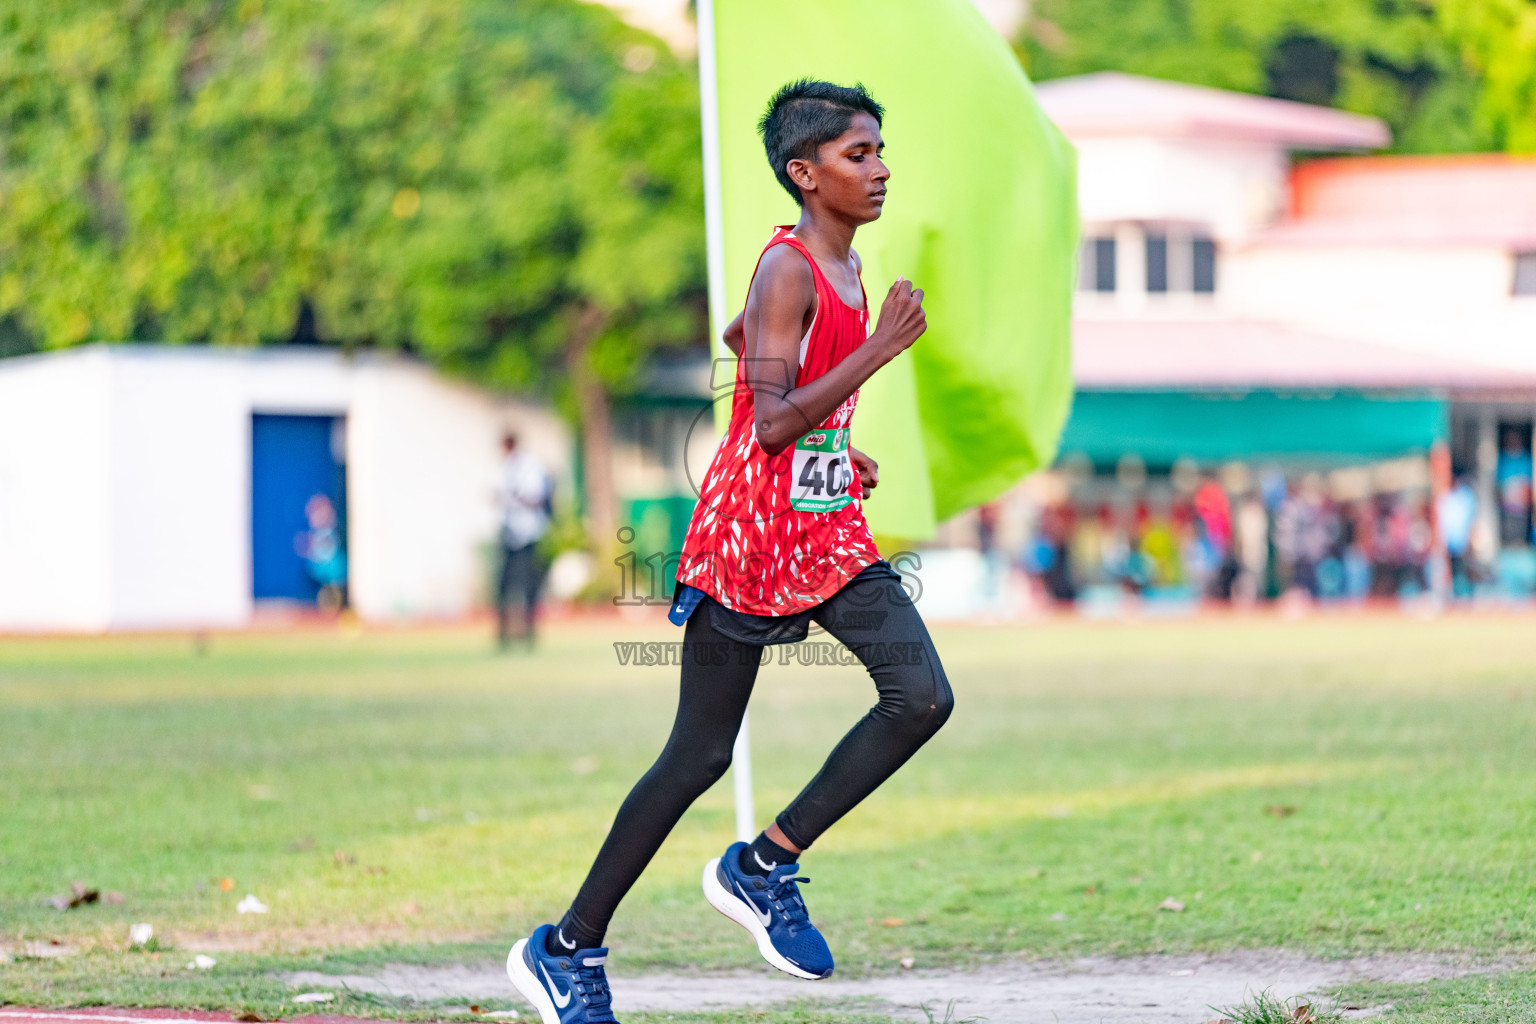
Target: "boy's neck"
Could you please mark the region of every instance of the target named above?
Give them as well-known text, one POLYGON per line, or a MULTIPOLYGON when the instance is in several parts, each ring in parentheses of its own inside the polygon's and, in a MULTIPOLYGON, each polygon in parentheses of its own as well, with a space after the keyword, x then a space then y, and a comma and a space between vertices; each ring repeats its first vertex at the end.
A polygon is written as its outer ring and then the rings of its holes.
POLYGON ((850 259, 851 245, 858 225, 843 220, 824 210, 818 210, 807 204, 793 230, 795 235, 808 246, 831 258, 843 261, 850 259))

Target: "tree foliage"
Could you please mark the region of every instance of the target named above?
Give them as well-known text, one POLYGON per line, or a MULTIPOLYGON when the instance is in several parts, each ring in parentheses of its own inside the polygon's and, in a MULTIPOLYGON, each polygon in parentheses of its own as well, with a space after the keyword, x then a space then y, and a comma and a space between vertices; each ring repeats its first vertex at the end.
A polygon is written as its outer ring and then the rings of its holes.
POLYGON ((1531 150, 1536 106, 1536 4, 1526 0, 1036 0, 1020 49, 1033 76, 1039 79, 1111 69, 1334 106, 1382 117, 1393 127, 1396 149, 1405 152, 1450 152, 1494 149, 1531 150))
POLYGON ((1437 10, 1440 22, 1457 42, 1468 65, 1478 71, 1484 83, 1475 109, 1477 130, 1511 152, 1536 153, 1536 3, 1531 0, 1439 0, 1437 10))
POLYGON ((12 0, 0 15, 0 334, 54 347, 100 339, 253 344, 311 334, 351 346, 410 346, 457 371, 500 388, 545 387, 565 375, 570 334, 585 313, 589 334, 582 357, 604 385, 621 387, 648 348, 699 336, 703 272, 696 91, 687 72, 656 41, 621 24, 604 9, 565 0, 12 0))

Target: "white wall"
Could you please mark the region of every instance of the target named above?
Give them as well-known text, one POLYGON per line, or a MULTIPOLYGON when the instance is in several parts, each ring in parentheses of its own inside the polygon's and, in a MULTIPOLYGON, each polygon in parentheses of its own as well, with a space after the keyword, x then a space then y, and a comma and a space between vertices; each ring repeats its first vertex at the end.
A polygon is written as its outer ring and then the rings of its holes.
POLYGON ((1078 151, 1080 211, 1085 225, 1111 224, 1121 221, 1180 221, 1206 226, 1219 242, 1238 243, 1282 213, 1286 200, 1288 156, 1280 147, 1270 144, 1202 140, 1123 137, 1085 137, 1072 140, 1078 151))
POLYGON ((124 352, 111 354, 112 418, 109 430, 113 508, 110 521, 112 588, 110 625, 115 628, 163 628, 183 626, 234 626, 244 623, 250 615, 249 512, 249 471, 250 419, 236 364, 191 354, 124 352))
POLYGON ((479 392, 445 383, 419 367, 395 362, 360 367, 348 428, 349 545, 352 600, 359 613, 370 620, 459 615, 484 602, 486 574, 483 546, 495 539, 497 526, 493 497, 500 457, 501 418, 494 404, 479 392))
POLYGON ((1401 242, 1374 244, 1340 240, 1324 242, 1266 236, 1263 231, 1282 217, 1287 199, 1288 156, 1282 149, 1268 144, 1132 137, 1074 138, 1079 154, 1079 195, 1085 234, 1110 233, 1117 235, 1118 290, 1112 295, 1078 292, 1074 311, 1079 318, 1232 316, 1273 321, 1330 334, 1512 368, 1536 369, 1536 298, 1511 297, 1512 255, 1497 244, 1401 242), (1143 223, 1162 221, 1206 226, 1219 243, 1216 293, 1212 297, 1179 293, 1150 296, 1143 291, 1143 223))
POLYGON ((257 350, 241 351, 139 346, 98 349, 110 361, 113 410, 110 430, 111 476, 112 628, 230 627, 245 624, 251 616, 251 417, 253 412, 342 415, 351 401, 353 373, 342 356, 330 351, 257 350))
POLYGON ((355 368, 364 361, 325 349, 267 349, 238 352, 211 352, 212 357, 236 363, 246 414, 259 413, 309 415, 344 415, 352 402, 355 391, 355 368))
POLYGON ((569 488, 570 440, 562 424, 550 411, 521 403, 497 403, 481 391, 448 382, 406 359, 345 357, 332 351, 248 351, 101 346, 0 362, 0 631, 236 627, 251 621, 251 415, 256 412, 347 416, 349 551, 355 607, 367 619, 460 615, 482 603, 486 593, 486 548, 497 536, 493 496, 503 431, 511 426, 569 488))
POLYGON ((1510 296, 1513 269, 1509 252, 1490 246, 1402 244, 1386 245, 1328 245, 1280 242, 1254 245, 1229 255, 1224 263, 1224 304, 1249 315, 1456 358, 1536 370, 1536 299, 1510 296))
POLYGON ((112 599, 111 462, 108 425, 112 409, 109 362, 104 353, 90 350, 19 358, 0 363, 0 631, 103 630, 110 624, 112 599))

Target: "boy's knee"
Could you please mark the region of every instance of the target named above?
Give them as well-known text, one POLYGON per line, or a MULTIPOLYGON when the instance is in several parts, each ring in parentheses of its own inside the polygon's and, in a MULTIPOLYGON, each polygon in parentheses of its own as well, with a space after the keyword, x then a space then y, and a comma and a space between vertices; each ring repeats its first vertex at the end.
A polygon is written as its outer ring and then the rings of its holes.
POLYGON ((941 676, 939 692, 933 704, 934 712, 938 717, 937 727, 941 727, 949 718, 953 711, 955 705, 953 694, 945 679, 941 676))
POLYGON ((691 749, 679 752, 668 750, 654 768, 671 784, 694 792, 695 797, 701 795, 723 776, 732 763, 732 747, 728 745, 723 747, 708 747, 691 749))
POLYGON ((954 704, 953 697, 947 682, 941 674, 936 677, 924 672, 912 676, 887 707, 887 711, 903 729, 917 735, 930 736, 943 726, 952 712, 954 704))
POLYGON ((699 767, 701 776, 708 781, 704 784, 706 789, 722 778, 732 763, 732 747, 709 750, 702 755, 699 767))
POLYGON ((929 735, 937 732, 948 720, 953 710, 954 702, 952 694, 945 680, 940 675, 928 700, 919 701, 921 725, 929 735))

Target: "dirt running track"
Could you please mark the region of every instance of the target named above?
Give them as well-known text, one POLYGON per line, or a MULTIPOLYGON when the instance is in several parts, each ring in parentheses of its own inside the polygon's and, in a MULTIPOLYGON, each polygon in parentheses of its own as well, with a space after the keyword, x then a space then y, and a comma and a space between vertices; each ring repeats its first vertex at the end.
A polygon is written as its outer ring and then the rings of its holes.
MULTIPOLYGON (((611 975, 615 1011, 622 1021, 625 1011, 724 1011, 809 1000, 828 1008, 861 1008, 916 1022, 927 1020, 923 1005, 940 1021, 953 1000, 953 1020, 982 1016, 990 1024, 1194 1024, 1215 1018, 1208 1006, 1231 1006, 1268 987, 1277 998, 1322 994, 1350 981, 1414 982, 1513 968, 1514 962, 1476 965, 1448 957, 1407 954, 1384 954, 1345 960, 1318 960, 1283 950, 1251 950, 1226 953, 1041 961, 1004 961, 972 971, 906 971, 899 974, 809 982, 793 980, 766 968, 730 973, 611 975)), ((303 972, 286 976, 290 984, 307 988, 340 987, 421 1000, 471 1001, 514 995, 500 964, 425 967, 394 964, 375 974, 342 976, 303 972)), ((1344 1013, 1346 1018, 1373 1016, 1379 1006, 1344 1013)), ((537 1021, 535 1013, 523 1006, 523 1019, 537 1021)))
MULTIPOLYGON (((789 979, 766 968, 723 974, 614 976, 615 1012, 708 1010, 716 1012, 809 1000, 822 1007, 870 1010, 913 1021, 927 1020, 924 1005, 940 1020, 953 1000, 953 1020, 982 1016, 990 1024, 1197 1024, 1215 1016, 1207 1007, 1240 1004, 1248 993, 1269 988, 1279 997, 1320 994, 1347 982, 1363 980, 1413 982, 1529 966, 1512 962, 1473 964, 1447 957, 1393 954, 1346 960, 1317 960, 1274 949, 1228 953, 999 963, 973 971, 909 971, 894 975, 806 982, 789 979)), ((463 1003, 514 996, 500 963, 431 967, 393 964, 374 974, 334 975, 303 971, 285 976, 296 988, 346 988, 397 997, 463 1003)), ((0 1024, 164 1024, 168 1021, 228 1023, 236 1019, 230 1012, 103 1008, 52 1010, 2 1007, 0 1024)), ((286 1024, 381 1024, 337 1015, 285 1015, 286 1024)), ((1365 1007, 1344 1012, 1346 1018, 1375 1016, 1383 1007, 1365 1007)), ((537 1024, 537 1014, 523 1006, 519 1018, 527 1024, 537 1024)))
MULTIPOLYGON (((211 1022, 228 1024, 237 1018, 229 1011, 201 1011, 146 1008, 88 1008, 64 1010, 41 1009, 8 1006, 0 1008, 0 1024, 164 1024, 168 1021, 211 1022)), ((286 1024, 399 1024, 395 1022, 364 1021, 358 1018, 334 1015, 300 1015, 282 1018, 286 1024)))

